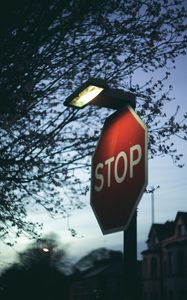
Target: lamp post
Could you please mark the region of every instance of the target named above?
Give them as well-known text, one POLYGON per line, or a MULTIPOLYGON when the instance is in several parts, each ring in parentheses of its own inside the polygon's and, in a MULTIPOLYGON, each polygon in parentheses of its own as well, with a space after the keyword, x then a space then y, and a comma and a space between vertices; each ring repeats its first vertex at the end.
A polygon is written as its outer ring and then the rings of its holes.
MULTIPOLYGON (((113 89, 109 88, 108 84, 103 80, 97 79, 90 79, 69 96, 65 99, 64 105, 70 107, 77 109, 81 109, 88 105, 95 105, 100 107, 104 107, 120 111, 129 104, 135 110, 136 102, 136 98, 134 94, 130 92, 117 89, 113 89)), ((125 295, 125 299, 136 300, 136 291, 137 279, 136 281, 137 267, 137 224, 136 220, 137 216, 136 210, 127 229, 124 233, 124 269, 125 287, 124 291, 125 295)))

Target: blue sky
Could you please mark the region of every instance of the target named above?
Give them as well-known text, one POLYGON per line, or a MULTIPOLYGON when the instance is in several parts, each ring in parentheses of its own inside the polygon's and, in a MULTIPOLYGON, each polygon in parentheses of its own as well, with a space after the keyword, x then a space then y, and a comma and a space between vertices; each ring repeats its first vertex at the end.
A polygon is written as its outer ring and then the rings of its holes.
MULTIPOLYGON (((44 221, 44 233, 54 232, 58 234, 63 242, 67 247, 70 257, 80 258, 92 250, 98 247, 104 247, 123 251, 123 232, 115 233, 103 236, 95 217, 89 204, 89 193, 85 199, 88 204, 85 209, 76 211, 69 220, 71 228, 75 228, 78 233, 76 237, 71 237, 70 233, 67 229, 67 220, 63 219, 52 220, 45 211, 40 211, 36 212, 34 208, 30 213, 30 218, 36 221, 44 221)), ((148 163, 149 172, 148 187, 152 187, 161 186, 154 192, 155 204, 155 222, 160 223, 175 219, 177 211, 187 211, 187 142, 175 138, 175 143, 179 152, 184 154, 182 161, 185 165, 182 169, 174 165, 170 157, 155 158, 148 163)), ((177 105, 180 104, 180 113, 187 112, 187 57, 182 57, 177 60, 176 69, 172 73, 169 83, 173 85, 172 95, 177 99, 167 106, 168 112, 174 112, 177 105)), ((151 194, 144 194, 138 206, 137 228, 138 254, 138 258, 141 258, 141 252, 146 246, 145 242, 151 225, 151 194)), ((28 244, 28 240, 22 237, 18 240, 18 244, 11 248, 0 243, 0 268, 7 265, 13 261, 16 257, 17 252, 22 250, 28 244)))

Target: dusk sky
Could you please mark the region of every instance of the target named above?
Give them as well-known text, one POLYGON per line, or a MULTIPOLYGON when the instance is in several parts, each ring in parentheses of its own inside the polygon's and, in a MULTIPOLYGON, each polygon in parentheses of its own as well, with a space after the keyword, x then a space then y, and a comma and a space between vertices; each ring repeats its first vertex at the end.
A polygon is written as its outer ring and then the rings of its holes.
MULTIPOLYGON (((63 219, 52 220, 47 213, 40 211, 36 212, 33 206, 29 215, 32 220, 44 222, 44 233, 54 232, 60 236, 62 243, 68 246, 68 252, 71 257, 80 258, 90 251, 99 247, 104 247, 123 251, 123 232, 106 235, 103 236, 98 224, 89 204, 89 192, 85 199, 88 204, 84 209, 76 211, 69 219, 70 227, 74 228, 77 232, 77 236, 73 238, 67 228, 67 220, 63 219)), ((148 188, 160 186, 154 193, 155 203, 155 222, 160 223, 175 219, 177 211, 187 211, 187 142, 176 138, 175 143, 179 153, 183 153, 184 157, 180 161, 186 165, 181 169, 174 165, 170 157, 161 157, 149 160, 148 165, 149 167, 148 188)), ((179 115, 187 111, 187 57, 182 57, 177 60, 176 70, 173 70, 169 83, 173 85, 173 89, 172 94, 176 99, 166 107, 167 112, 171 113, 175 111, 177 105, 180 105, 179 115)), ((137 239, 138 241, 138 258, 142 258, 140 252, 146 248, 145 242, 151 225, 151 194, 144 194, 139 204, 138 209, 137 229, 138 233, 137 239)), ((14 260, 17 252, 21 251, 28 244, 28 240, 22 237, 18 240, 18 244, 11 248, 0 243, 0 268, 6 266, 14 260)), ((142 75, 140 80, 143 80, 142 75)))

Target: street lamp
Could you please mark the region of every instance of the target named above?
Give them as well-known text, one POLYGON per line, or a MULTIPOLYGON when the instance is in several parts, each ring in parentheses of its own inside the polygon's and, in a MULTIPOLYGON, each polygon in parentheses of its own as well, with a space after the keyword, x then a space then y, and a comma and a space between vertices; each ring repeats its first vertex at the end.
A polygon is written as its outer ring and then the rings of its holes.
POLYGON ((114 89, 109 87, 105 80, 92 78, 84 83, 69 96, 66 99, 64 103, 65 106, 81 109, 89 105, 95 105, 100 107, 104 107, 117 110, 121 109, 127 105, 129 105, 135 109, 136 103, 136 98, 134 94, 128 91, 124 91, 120 89, 114 89))
MULTIPOLYGON (((117 110, 123 109, 125 106, 130 105, 134 110, 136 105, 136 96, 132 93, 128 91, 124 91, 119 89, 115 89, 109 88, 108 84, 103 80, 99 79, 91 78, 77 89, 69 96, 66 99, 64 103, 65 106, 81 109, 89 105, 95 105, 100 107, 104 107, 117 110)), ((136 291, 136 280, 135 278, 137 270, 136 271, 137 255, 137 231, 136 212, 135 212, 131 222, 127 231, 126 232, 126 238, 124 234, 124 253, 126 252, 124 261, 125 275, 127 284, 126 289, 127 287, 126 296, 130 295, 134 298, 136 291), (131 286, 135 286, 132 291, 131 286)))
POLYGON ((43 246, 42 251, 46 253, 50 252, 49 248, 45 247, 44 248, 43 246))

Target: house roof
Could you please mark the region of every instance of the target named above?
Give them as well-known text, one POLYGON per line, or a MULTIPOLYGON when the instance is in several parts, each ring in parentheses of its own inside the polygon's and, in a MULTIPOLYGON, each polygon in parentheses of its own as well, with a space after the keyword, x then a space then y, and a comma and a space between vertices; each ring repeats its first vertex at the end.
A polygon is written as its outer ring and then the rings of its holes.
POLYGON ((103 252, 103 249, 98 249, 94 251, 93 251, 88 255, 81 259, 78 264, 78 268, 76 268, 74 273, 73 276, 77 280, 96 277, 118 277, 122 276, 123 272, 123 257, 121 252, 112 250, 107 250, 103 252), (85 261, 87 262, 85 268, 85 261), (83 266, 82 268, 82 264, 83 262, 83 266), (81 266, 80 264, 81 261, 81 266))
POLYGON ((149 232, 148 239, 149 240, 152 235, 153 234, 155 233, 159 241, 163 241, 162 240, 167 238, 173 235, 174 233, 175 228, 177 220, 180 218, 181 218, 183 222, 186 226, 187 228, 187 212, 185 212, 179 211, 176 216, 175 221, 168 221, 163 224, 158 223, 152 224, 151 228, 149 232))
POLYGON ((104 262, 119 260, 122 260, 122 253, 119 251, 111 250, 104 248, 99 248, 94 250, 93 250, 85 256, 78 261, 75 266, 75 269, 81 271, 81 272, 92 268, 93 266, 94 268, 96 264, 99 265, 103 265, 104 262))
POLYGON ((101 264, 101 265, 96 266, 84 273, 82 277, 87 278, 98 276, 110 276, 115 277, 122 276, 123 272, 122 263, 122 261, 118 261, 113 264, 109 263, 107 263, 104 265, 101 264))
POLYGON ((175 222, 179 219, 177 218, 181 218, 186 226, 187 224, 187 212, 183 212, 179 211, 176 216, 175 222))
POLYGON ((143 251, 142 252, 143 255, 148 254, 153 252, 151 251, 158 251, 161 244, 164 243, 164 247, 169 247, 175 244, 175 242, 178 246, 179 242, 181 245, 184 244, 186 245, 187 240, 186 239, 186 234, 182 235, 178 238, 178 234, 176 230, 177 224, 179 217, 182 221, 182 224, 184 224, 187 231, 187 212, 178 211, 177 213, 174 221, 168 221, 163 224, 155 223, 157 224, 152 224, 148 236, 147 244, 148 242, 148 249, 147 249, 143 251), (157 242, 155 239, 156 237, 158 240, 157 242))
POLYGON ((174 231, 175 224, 174 221, 167 221, 167 222, 163 224, 159 224, 157 223, 152 225, 152 226, 149 233, 148 238, 150 238, 150 236, 151 236, 153 232, 155 232, 157 237, 159 240, 160 241, 172 235, 174 231))

